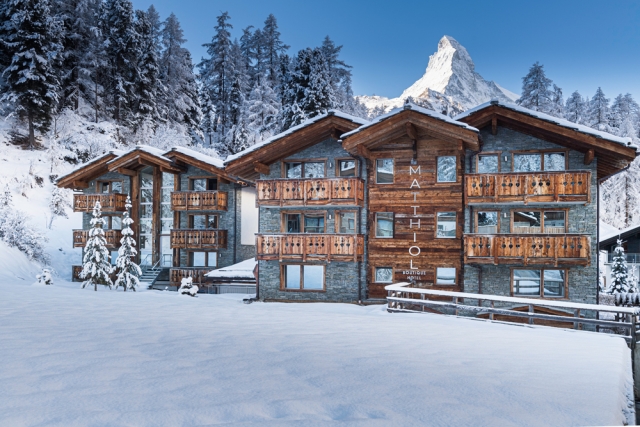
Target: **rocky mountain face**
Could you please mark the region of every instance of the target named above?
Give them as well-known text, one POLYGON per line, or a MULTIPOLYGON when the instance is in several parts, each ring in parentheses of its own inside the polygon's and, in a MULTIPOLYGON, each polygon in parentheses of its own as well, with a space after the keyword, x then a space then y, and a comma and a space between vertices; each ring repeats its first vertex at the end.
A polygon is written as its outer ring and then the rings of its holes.
POLYGON ((451 116, 494 98, 509 102, 513 102, 518 96, 492 81, 488 81, 475 71, 475 66, 466 49, 450 36, 443 36, 439 42, 437 52, 430 56, 428 65, 424 75, 402 93, 399 97, 390 99, 385 97, 364 95, 357 97, 370 111, 376 110, 380 112, 401 106, 409 98, 419 104, 451 116))

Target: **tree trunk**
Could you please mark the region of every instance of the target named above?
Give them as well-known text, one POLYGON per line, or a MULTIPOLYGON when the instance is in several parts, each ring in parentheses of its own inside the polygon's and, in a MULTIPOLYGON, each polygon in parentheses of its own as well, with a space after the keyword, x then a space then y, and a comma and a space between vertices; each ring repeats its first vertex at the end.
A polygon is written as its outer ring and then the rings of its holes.
POLYGON ((31 112, 29 112, 28 115, 29 134, 28 138, 29 142, 29 146, 30 150, 33 150, 34 145, 35 141, 35 137, 33 121, 33 117, 31 112))
POLYGON ((97 282, 94 281, 94 291, 98 292, 97 291, 97 282))

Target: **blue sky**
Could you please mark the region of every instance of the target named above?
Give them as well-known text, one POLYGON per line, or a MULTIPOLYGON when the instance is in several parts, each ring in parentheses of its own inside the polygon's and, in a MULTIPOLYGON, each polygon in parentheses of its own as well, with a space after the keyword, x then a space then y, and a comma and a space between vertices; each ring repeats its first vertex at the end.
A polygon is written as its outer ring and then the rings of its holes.
POLYGON ((547 75, 564 90, 565 98, 576 89, 584 95, 592 96, 600 85, 610 99, 622 92, 630 92, 640 102, 640 1, 628 0, 593 1, 589 0, 469 1, 344 1, 325 0, 321 2, 238 0, 229 1, 207 0, 133 0, 135 8, 144 9, 153 3, 164 20, 172 11, 179 17, 195 61, 199 61, 206 52, 201 45, 211 39, 216 16, 225 10, 230 13, 234 37, 239 37, 243 28, 249 25, 261 27, 269 13, 276 15, 284 43, 291 45, 291 54, 306 46, 318 46, 327 34, 338 44, 344 45, 342 58, 353 67, 353 85, 355 94, 373 94, 396 97, 424 73, 430 55, 436 50, 439 39, 445 34, 453 37, 466 47, 481 75, 516 93, 520 92, 522 78, 536 60, 544 64, 547 75))

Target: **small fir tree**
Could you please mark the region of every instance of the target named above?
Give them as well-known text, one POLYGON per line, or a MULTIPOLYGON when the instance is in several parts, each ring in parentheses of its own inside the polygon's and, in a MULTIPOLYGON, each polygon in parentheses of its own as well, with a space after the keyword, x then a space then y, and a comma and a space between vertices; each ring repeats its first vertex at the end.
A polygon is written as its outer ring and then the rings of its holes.
POLYGON ((612 266, 612 282, 608 290, 608 293, 613 295, 621 293, 629 293, 629 287, 627 281, 628 275, 628 271, 626 257, 622 244, 622 240, 618 238, 616 247, 614 250, 614 254, 612 266))
POLYGON ((89 238, 85 247, 85 254, 83 260, 83 269, 80 276, 84 281, 81 288, 93 285, 96 292, 98 285, 108 286, 111 290, 112 284, 110 276, 112 269, 110 262, 110 254, 106 246, 106 241, 104 231, 102 228, 104 221, 101 215, 101 205, 97 201, 93 210, 93 217, 91 220, 91 229, 89 233, 89 238))
POLYGON ((0 209, 3 208, 8 207, 12 205, 12 194, 9 186, 6 182, 4 189, 0 194, 0 209))
POLYGON ((639 292, 638 283, 637 267, 633 266, 630 270, 630 273, 628 277, 628 281, 629 287, 628 292, 630 293, 634 293, 634 294, 639 292))
POLYGON ((43 269, 42 273, 36 276, 36 280, 37 279, 39 284, 49 285, 53 285, 53 281, 52 276, 50 270, 45 268, 46 269, 43 269))
POLYGON ((130 217, 129 213, 132 206, 130 197, 127 197, 125 206, 126 210, 123 215, 122 225, 123 225, 121 245, 118 251, 118 257, 116 260, 115 268, 118 273, 115 283, 116 289, 121 286, 126 291, 129 289, 135 291, 139 284, 139 278, 142 273, 140 268, 134 261, 137 252, 135 245, 134 233, 131 227, 134 221, 130 217))
POLYGON ((71 208, 71 204, 68 197, 67 192, 68 190, 56 187, 55 187, 52 193, 52 197, 49 205, 52 215, 61 217, 68 218, 66 210, 67 208, 71 208))
POLYGON ((185 277, 187 278, 182 278, 181 283, 181 285, 178 291, 180 295, 188 295, 192 297, 196 297, 199 289, 198 286, 194 285, 193 282, 193 278, 191 277, 185 277))

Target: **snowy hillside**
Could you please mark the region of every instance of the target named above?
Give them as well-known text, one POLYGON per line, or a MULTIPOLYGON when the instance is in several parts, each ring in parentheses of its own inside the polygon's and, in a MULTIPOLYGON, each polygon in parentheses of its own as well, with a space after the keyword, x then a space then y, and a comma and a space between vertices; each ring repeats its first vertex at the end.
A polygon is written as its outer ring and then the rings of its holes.
POLYGON ((488 81, 475 71, 475 66, 466 49, 453 38, 445 35, 439 42, 437 52, 430 56, 425 74, 398 97, 393 99, 377 96, 362 96, 356 97, 370 110, 384 108, 386 111, 401 106, 407 98, 411 97, 416 100, 430 103, 437 111, 448 110, 463 111, 494 98, 504 101, 516 101, 518 95, 503 88, 492 81, 488 81))

